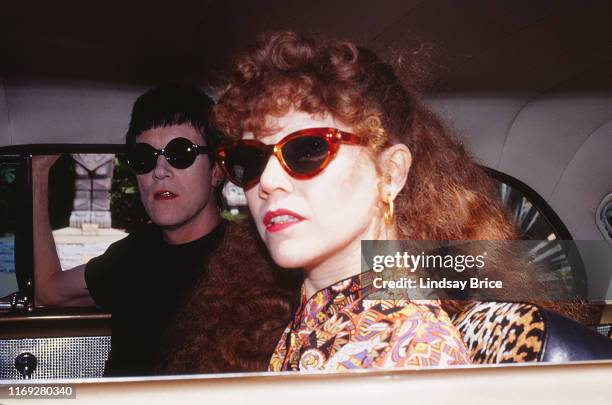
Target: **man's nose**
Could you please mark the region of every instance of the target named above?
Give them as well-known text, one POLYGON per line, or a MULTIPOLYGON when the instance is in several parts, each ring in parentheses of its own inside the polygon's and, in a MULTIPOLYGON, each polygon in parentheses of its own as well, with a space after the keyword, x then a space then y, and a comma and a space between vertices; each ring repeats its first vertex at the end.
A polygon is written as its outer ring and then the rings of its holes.
POLYGON ((266 165, 260 177, 259 185, 258 185, 260 192, 259 191, 260 196, 265 198, 267 195, 275 191, 291 192, 293 189, 293 185, 291 177, 283 168, 276 156, 271 156, 266 165))
POLYGON ((159 180, 167 178, 172 176, 173 172, 171 167, 164 156, 160 155, 156 159, 156 164, 153 170, 153 174, 154 178, 159 180))

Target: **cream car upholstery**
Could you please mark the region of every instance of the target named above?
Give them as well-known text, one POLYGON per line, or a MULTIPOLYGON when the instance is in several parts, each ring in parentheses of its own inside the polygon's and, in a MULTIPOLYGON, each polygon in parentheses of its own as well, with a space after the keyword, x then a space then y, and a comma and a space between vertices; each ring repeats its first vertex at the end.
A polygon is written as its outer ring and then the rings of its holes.
POLYGON ((0 91, 0 146, 11 144, 54 143, 123 143, 128 123, 131 107, 136 98, 146 90, 149 86, 130 86, 113 83, 99 83, 93 82, 4 79, 0 91))
MULTIPOLYGON (((437 93, 429 96, 429 102, 446 120, 482 164, 513 176, 524 182, 545 198, 562 219, 575 239, 603 240, 595 221, 595 211, 602 198, 612 190, 612 80, 607 69, 591 69, 570 77, 543 91, 518 91, 437 93)), ((123 143, 132 103, 148 86, 97 82, 3 78, 0 82, 0 145, 43 143, 123 143)), ((588 274, 589 288, 605 288, 610 285, 609 275, 595 270, 586 254, 584 258, 588 274)), ((612 287, 608 287, 608 296, 612 296, 612 287)))

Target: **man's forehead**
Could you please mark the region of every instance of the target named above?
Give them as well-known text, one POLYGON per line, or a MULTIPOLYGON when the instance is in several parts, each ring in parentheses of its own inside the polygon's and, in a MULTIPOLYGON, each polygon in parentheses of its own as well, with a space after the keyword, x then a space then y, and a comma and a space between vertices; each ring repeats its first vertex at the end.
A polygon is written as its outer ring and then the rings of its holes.
POLYGON ((141 142, 148 143, 152 145, 159 145, 163 146, 173 139, 178 138, 185 138, 197 144, 204 145, 206 144, 205 138, 201 132, 189 123, 184 123, 182 124, 176 124, 161 126, 157 126, 141 132, 136 138, 136 142, 141 142))

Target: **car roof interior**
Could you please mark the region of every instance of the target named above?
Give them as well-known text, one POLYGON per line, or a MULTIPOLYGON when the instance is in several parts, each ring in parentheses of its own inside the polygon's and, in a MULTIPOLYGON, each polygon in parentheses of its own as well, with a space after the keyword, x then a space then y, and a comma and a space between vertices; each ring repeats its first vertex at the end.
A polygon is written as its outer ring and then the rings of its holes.
MULTIPOLYGON (((122 143, 132 103, 139 94, 156 83, 179 80, 206 84, 221 74, 233 56, 264 30, 285 29, 312 31, 356 41, 388 58, 400 52, 430 55, 431 78, 427 99, 452 127, 482 164, 513 176, 537 191, 563 220, 574 239, 604 239, 594 220, 595 210, 604 196, 612 191, 612 34, 611 1, 523 1, 386 0, 375 5, 368 0, 296 2, 279 1, 191 0, 172 2, 91 2, 67 1, 37 3, 11 2, 3 5, 0 41, 0 146, 39 143, 122 143)), ((205 87, 214 97, 218 92, 215 87, 205 87)))

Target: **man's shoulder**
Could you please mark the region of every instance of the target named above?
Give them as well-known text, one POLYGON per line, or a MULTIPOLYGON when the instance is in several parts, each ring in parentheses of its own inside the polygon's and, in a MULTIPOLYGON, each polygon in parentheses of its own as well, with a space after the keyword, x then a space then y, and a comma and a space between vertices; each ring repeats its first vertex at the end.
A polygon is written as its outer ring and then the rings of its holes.
POLYGON ((150 243, 158 243, 163 240, 161 228, 153 223, 148 223, 139 226, 131 231, 126 237, 116 242, 110 246, 117 245, 121 246, 140 245, 150 245, 150 243))
POLYGON ((158 252, 161 238, 161 229, 153 224, 146 224, 130 232, 128 236, 111 244, 102 255, 93 258, 85 265, 85 281, 91 295, 96 303, 111 311, 121 308, 117 303, 123 296, 132 295, 138 290, 135 286, 143 280, 141 276, 141 271, 149 271, 156 260, 152 253, 158 252))
POLYGON ((140 226, 132 231, 125 237, 111 244, 103 254, 92 259, 88 263, 86 267, 89 268, 97 267, 98 264, 107 268, 120 262, 129 262, 137 256, 142 256, 141 253, 146 252, 150 252, 158 250, 156 245, 162 240, 161 231, 159 227, 152 223, 140 226))

